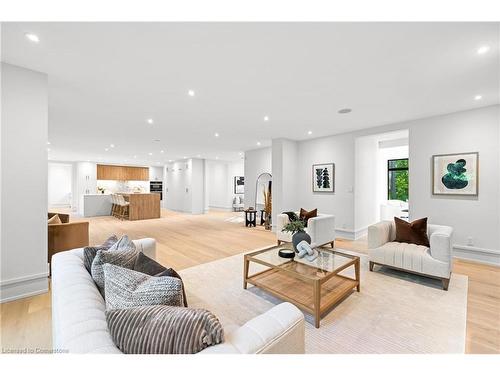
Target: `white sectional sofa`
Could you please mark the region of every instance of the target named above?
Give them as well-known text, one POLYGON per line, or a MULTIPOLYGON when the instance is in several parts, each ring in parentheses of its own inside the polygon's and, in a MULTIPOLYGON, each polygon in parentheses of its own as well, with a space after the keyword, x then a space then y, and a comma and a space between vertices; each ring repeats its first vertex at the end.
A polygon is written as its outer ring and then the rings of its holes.
POLYGON ((428 224, 427 229, 430 244, 430 248, 423 246, 413 244, 394 242, 396 236, 396 232, 394 220, 390 221, 384 221, 368 227, 368 241, 370 268, 372 272, 375 264, 388 266, 394 268, 439 279, 442 283, 444 291, 448 289, 452 266, 452 237, 453 229, 448 226, 436 225, 428 224))
MULTIPOLYGON (((311 246, 316 247, 331 244, 332 249, 334 247, 335 235, 335 216, 326 214, 318 214, 318 216, 313 218, 308 219, 305 231, 311 236, 311 246)), ((289 223, 289 218, 287 214, 278 214, 277 217, 276 229, 277 243, 279 246, 281 242, 292 242, 292 234, 288 232, 281 232, 284 226, 289 223)), ((298 217, 300 213, 296 213, 298 217)))
MULTIPOLYGON (((58 253, 52 257, 52 311, 53 349, 67 350, 71 353, 122 353, 115 345, 108 330, 105 315, 106 305, 93 280, 83 264, 83 248, 58 253)), ((234 330, 225 332, 225 342, 208 348, 199 353, 284 353, 304 353, 305 347, 305 336, 304 316, 295 306, 289 303, 282 303, 234 330)), ((154 239, 146 238, 134 242, 138 248, 154 260, 156 253, 156 243, 154 239)))

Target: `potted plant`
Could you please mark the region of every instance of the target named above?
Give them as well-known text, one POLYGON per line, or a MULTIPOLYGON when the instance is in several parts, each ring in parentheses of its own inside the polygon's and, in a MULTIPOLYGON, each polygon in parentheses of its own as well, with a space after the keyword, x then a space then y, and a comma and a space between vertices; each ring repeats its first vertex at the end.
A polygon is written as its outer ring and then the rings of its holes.
POLYGON ((292 242, 293 248, 297 253, 296 245, 304 240, 310 244, 311 242, 311 237, 304 231, 305 225, 304 221, 300 220, 293 220, 288 223, 283 227, 282 232, 288 232, 292 233, 292 242))

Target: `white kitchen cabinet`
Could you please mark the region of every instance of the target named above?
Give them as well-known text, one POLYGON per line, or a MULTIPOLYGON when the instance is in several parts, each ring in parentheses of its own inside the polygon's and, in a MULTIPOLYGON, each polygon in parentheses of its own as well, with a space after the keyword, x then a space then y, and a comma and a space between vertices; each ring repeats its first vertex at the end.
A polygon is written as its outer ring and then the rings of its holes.
POLYGON ((205 169, 203 160, 199 159, 191 159, 183 161, 167 164, 165 186, 165 204, 168 209, 196 214, 200 214, 204 213, 204 193, 205 189, 204 182, 205 169))
POLYGON ((149 177, 150 181, 163 181, 163 167, 160 167, 152 166, 150 167, 149 168, 149 177))
POLYGON ((78 197, 77 201, 79 206, 78 210, 83 216, 83 196, 89 194, 97 194, 97 167, 96 163, 88 162, 77 162, 76 165, 76 192, 78 197))

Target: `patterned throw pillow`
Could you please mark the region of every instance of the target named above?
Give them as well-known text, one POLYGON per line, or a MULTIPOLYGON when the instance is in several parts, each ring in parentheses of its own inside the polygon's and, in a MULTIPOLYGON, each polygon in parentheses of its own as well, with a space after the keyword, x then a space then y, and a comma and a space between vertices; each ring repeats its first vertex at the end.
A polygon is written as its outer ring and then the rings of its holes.
POLYGON ((132 246, 135 250, 135 245, 132 241, 127 235, 123 235, 120 239, 115 242, 109 249, 109 251, 116 251, 129 250, 132 246))
POLYGON ((115 344, 123 353, 130 354, 194 354, 210 346, 224 342, 224 332, 222 326, 216 316, 207 310, 157 305, 158 306, 145 306, 127 309, 117 309, 105 311, 109 330, 115 344))
POLYGON ((183 306, 182 287, 182 283, 179 279, 167 276, 161 277, 150 276, 142 273, 110 264, 104 264, 104 266, 106 305, 107 309, 120 309, 151 305, 183 306))
POLYGON ((103 244, 95 246, 89 246, 84 248, 84 265, 88 272, 91 273, 91 266, 94 259, 97 253, 97 251, 102 250, 104 251, 107 250, 114 244, 118 241, 118 239, 116 235, 111 235, 103 244))
POLYGON ((141 252, 137 256, 134 266, 132 270, 143 273, 147 275, 158 277, 167 276, 176 278, 180 280, 182 284, 183 300, 185 308, 188 306, 187 301, 185 290, 182 280, 179 274, 172 268, 167 268, 163 266, 154 260, 150 258, 141 252))
POLYGON ((99 250, 97 252, 91 267, 91 274, 94 281, 98 287, 100 292, 104 297, 104 272, 103 268, 104 264, 108 263, 130 269, 132 269, 135 263, 136 258, 139 252, 131 241, 130 245, 120 251, 116 250, 111 250, 114 246, 107 251, 99 250))

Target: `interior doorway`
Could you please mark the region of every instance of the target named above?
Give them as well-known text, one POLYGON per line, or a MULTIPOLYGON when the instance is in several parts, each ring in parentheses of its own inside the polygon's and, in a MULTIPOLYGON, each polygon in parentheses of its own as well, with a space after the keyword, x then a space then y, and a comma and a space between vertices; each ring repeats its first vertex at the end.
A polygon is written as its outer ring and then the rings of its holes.
POLYGON ((73 168, 72 164, 49 162, 48 167, 48 203, 49 207, 65 208, 63 207, 71 208, 73 195, 73 168))

